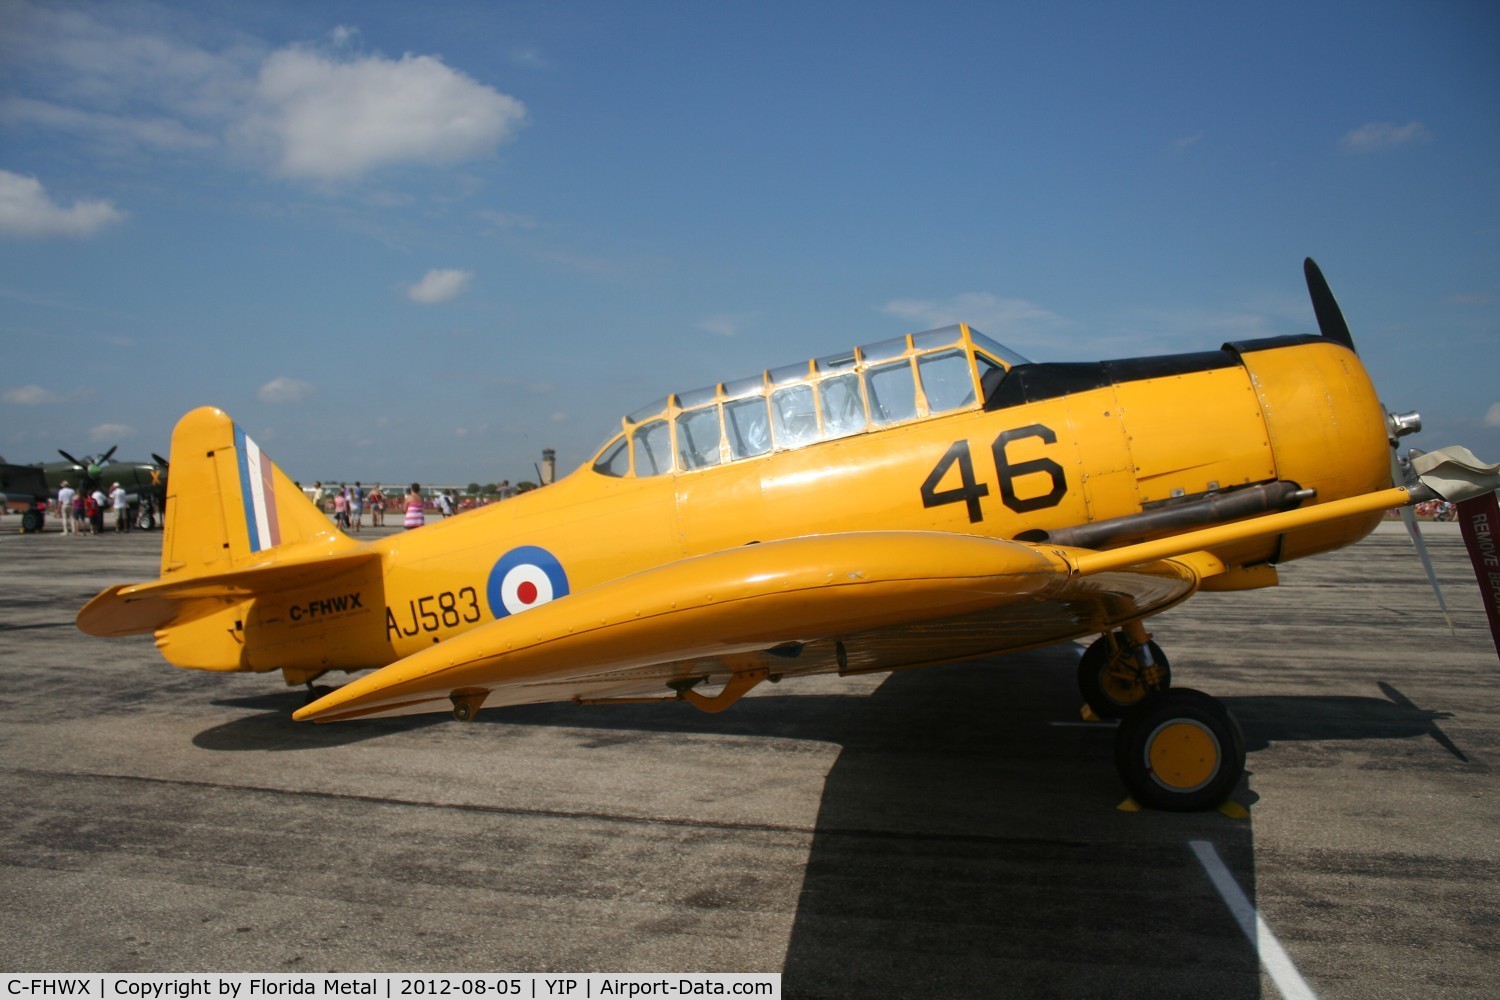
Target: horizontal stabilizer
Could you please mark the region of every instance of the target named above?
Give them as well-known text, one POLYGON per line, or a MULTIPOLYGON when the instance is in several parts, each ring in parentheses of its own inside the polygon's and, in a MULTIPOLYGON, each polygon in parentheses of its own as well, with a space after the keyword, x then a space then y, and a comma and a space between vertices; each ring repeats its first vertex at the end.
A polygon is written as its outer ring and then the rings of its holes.
POLYGON ((365 550, 335 555, 326 553, 326 546, 313 543, 306 546, 289 546, 277 551, 276 558, 261 565, 210 575, 111 587, 93 598, 79 613, 75 622, 80 630, 91 635, 109 637, 149 633, 170 625, 187 623, 204 614, 222 608, 225 602, 242 600, 297 587, 339 575, 381 558, 380 552, 365 550))

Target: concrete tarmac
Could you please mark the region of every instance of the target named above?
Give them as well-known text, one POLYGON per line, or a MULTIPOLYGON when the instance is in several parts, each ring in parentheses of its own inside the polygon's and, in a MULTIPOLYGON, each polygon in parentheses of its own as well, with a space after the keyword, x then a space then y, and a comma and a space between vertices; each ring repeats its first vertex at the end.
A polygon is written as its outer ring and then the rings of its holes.
POLYGON ((9 971, 783 971, 786 997, 1274 997, 1294 988, 1284 968, 1264 965, 1191 845, 1210 844, 1314 994, 1323 997, 1491 997, 1500 974, 1500 668, 1458 534, 1447 524, 1426 531, 1457 629, 1449 635, 1406 537, 1387 525, 1353 549, 1284 566, 1279 589, 1199 596, 1151 622, 1178 684, 1219 695, 1242 723, 1249 750, 1248 777, 1235 796, 1250 818, 1120 811, 1111 726, 1079 724, 1075 645, 884 677, 820 678, 764 686, 722 716, 703 715, 685 704, 488 709, 467 726, 436 716, 312 726, 288 718, 304 697, 274 675, 218 675, 169 667, 146 639, 94 640, 73 627, 75 612, 103 586, 156 577, 160 533, 75 539, 18 533, 15 515, 0 519, 0 812, 0 963, 9 971))

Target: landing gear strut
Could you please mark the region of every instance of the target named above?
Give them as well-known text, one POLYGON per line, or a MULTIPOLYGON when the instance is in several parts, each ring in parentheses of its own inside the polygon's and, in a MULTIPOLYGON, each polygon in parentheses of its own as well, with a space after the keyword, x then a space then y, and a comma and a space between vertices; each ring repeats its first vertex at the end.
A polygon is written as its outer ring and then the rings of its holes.
POLYGON ((1161 649, 1136 621, 1121 632, 1106 633, 1090 645, 1079 662, 1078 681, 1081 694, 1088 706, 1099 719, 1118 719, 1126 714, 1152 692, 1165 690, 1170 687, 1170 666, 1161 649))
POLYGON ((1245 742, 1237 724, 1221 701, 1194 689, 1172 688, 1169 661, 1139 621, 1132 621, 1117 632, 1105 633, 1085 651, 1078 668, 1078 684, 1089 709, 1100 719, 1121 719, 1116 735, 1115 756, 1117 771, 1133 799, 1144 806, 1173 811, 1192 811, 1220 806, 1238 784, 1245 768, 1245 742))

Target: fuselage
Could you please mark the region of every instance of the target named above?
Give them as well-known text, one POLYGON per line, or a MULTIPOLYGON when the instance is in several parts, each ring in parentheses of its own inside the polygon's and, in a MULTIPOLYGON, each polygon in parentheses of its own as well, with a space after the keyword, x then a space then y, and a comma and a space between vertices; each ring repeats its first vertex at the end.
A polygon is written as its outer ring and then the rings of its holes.
MULTIPOLYGON (((594 460, 551 486, 368 545, 380 553, 379 564, 239 608, 242 642, 219 669, 284 670, 296 681, 334 665, 350 669, 382 666, 483 623, 677 559, 776 539, 861 530, 927 530, 1046 541, 1051 533, 1123 519, 1110 545, 1172 531, 1173 510, 1261 486, 1287 484, 1302 503, 1324 502, 1390 485, 1383 412, 1358 357, 1344 346, 1315 336, 1234 344, 1217 351, 1087 364, 1030 364, 960 325, 665 399, 628 417, 594 460), (1158 511, 1135 531, 1131 518, 1158 511)), ((1260 567, 1348 544, 1372 530, 1376 517, 1362 517, 1305 532, 1247 543, 1217 554, 1233 567, 1260 567)), ((1274 575, 1246 573, 1243 587, 1274 582, 1274 575)))

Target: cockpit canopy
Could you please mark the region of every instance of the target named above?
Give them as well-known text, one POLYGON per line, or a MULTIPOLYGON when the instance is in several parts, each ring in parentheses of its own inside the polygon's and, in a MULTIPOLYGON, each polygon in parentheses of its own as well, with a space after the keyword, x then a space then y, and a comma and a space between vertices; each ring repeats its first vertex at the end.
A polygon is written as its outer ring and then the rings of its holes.
POLYGON ((685 472, 813 444, 933 416, 977 407, 989 386, 1026 359, 962 324, 865 345, 849 352, 773 369, 748 377, 666 397, 623 417, 621 431, 600 450, 592 466, 595 472, 612 477, 642 477, 685 472))

